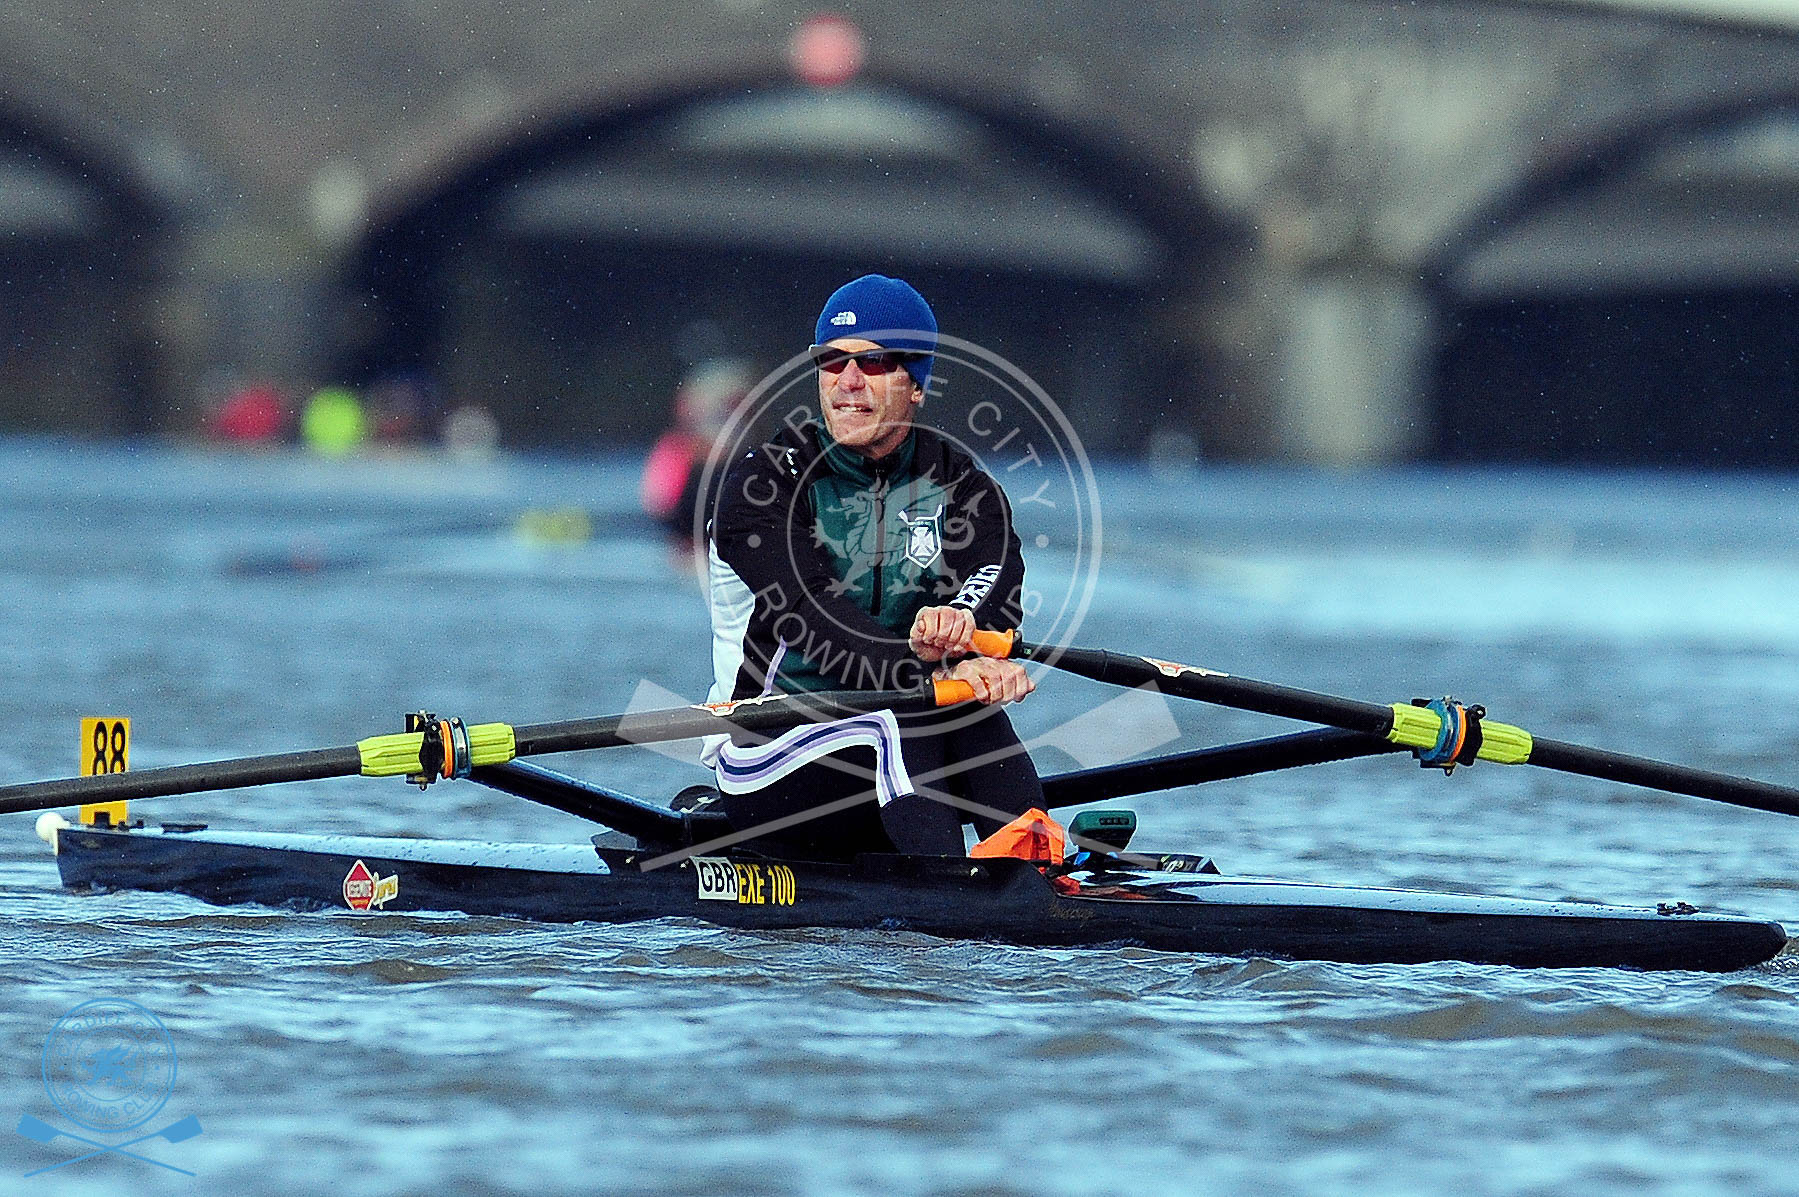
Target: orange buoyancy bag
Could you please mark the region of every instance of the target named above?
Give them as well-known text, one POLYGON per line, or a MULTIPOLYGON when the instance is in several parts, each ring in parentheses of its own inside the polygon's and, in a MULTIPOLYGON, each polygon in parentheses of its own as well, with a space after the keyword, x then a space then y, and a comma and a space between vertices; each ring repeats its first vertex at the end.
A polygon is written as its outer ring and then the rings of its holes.
POLYGON ((969 853, 971 857, 1011 857, 1039 863, 1062 864, 1066 857, 1067 836, 1064 828, 1040 808, 1032 808, 973 846, 969 853))

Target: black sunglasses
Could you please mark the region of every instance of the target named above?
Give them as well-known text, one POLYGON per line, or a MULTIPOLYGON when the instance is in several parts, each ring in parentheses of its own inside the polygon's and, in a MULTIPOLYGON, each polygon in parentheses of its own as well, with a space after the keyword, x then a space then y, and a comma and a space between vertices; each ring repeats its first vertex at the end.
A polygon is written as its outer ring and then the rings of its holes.
POLYGON ((810 351, 816 367, 827 374, 839 374, 853 359, 862 373, 869 375, 883 375, 897 368, 903 368, 921 355, 915 353, 880 348, 850 351, 828 345, 814 344, 810 351))

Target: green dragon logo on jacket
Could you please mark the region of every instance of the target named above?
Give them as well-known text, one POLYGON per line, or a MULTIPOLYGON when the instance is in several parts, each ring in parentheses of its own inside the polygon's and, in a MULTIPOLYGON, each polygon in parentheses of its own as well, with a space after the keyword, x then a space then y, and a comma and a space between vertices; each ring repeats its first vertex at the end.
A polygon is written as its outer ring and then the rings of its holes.
POLYGON ((817 514, 813 531, 814 540, 836 561, 838 578, 828 585, 833 596, 851 595, 886 620, 910 619, 910 609, 918 606, 918 594, 945 597, 955 590, 942 556, 946 548, 954 548, 946 515, 953 501, 950 489, 921 478, 900 486, 853 489, 830 481, 814 490, 817 514))

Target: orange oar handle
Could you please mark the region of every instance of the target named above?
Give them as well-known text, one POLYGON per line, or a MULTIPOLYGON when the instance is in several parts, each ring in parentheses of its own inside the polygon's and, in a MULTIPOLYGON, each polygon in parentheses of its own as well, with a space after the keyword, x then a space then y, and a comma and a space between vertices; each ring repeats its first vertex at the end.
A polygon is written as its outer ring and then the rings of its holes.
POLYGON ((932 683, 936 706, 941 707, 974 701, 975 697, 972 685, 966 681, 950 679, 936 680, 932 683))
POLYGON ((1016 630, 1001 632, 997 631, 977 630, 972 637, 972 646, 975 652, 986 657, 1005 659, 1011 656, 1013 647, 1017 640, 1016 630))

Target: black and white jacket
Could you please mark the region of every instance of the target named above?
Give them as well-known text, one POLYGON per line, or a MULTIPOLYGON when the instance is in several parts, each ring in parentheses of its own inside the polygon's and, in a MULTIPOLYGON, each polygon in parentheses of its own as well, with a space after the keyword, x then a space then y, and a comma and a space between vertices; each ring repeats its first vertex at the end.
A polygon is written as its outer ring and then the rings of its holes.
POLYGON ((709 527, 709 589, 712 615, 715 701, 783 691, 910 688, 924 684, 932 667, 912 655, 907 636, 917 612, 925 606, 956 605, 972 611, 978 627, 1005 631, 1020 625, 1025 569, 1008 502, 999 484, 962 451, 930 429, 918 428, 890 458, 875 463, 835 445, 815 422, 782 432, 743 456, 727 471, 709 527))

